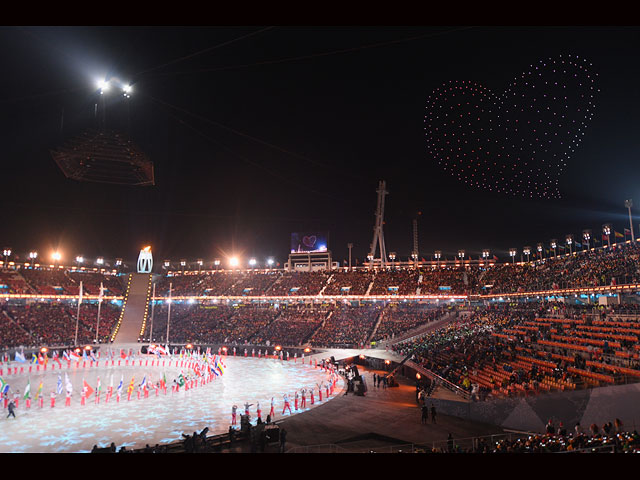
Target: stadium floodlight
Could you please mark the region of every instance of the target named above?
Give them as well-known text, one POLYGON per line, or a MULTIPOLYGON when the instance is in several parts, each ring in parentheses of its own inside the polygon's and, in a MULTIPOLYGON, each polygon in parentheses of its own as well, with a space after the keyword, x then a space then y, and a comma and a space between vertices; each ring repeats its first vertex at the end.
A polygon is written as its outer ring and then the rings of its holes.
POLYGON ((37 259, 38 253, 37 251, 32 251, 30 252, 29 253, 29 258, 33 260, 37 259))
POLYGON ((254 266, 257 264, 257 260, 255 258, 251 258, 249 261, 249 265, 253 267, 254 266))
POLYGON ((604 225, 603 226, 603 233, 606 237, 607 236, 608 245, 609 247, 611 246, 610 242, 611 226, 610 224, 606 224, 604 225))
POLYGON ((116 258, 115 265, 115 266, 119 267, 123 265, 122 264, 123 260, 120 258, 116 258))
POLYGON ((590 247, 591 231, 592 230, 583 230, 583 238, 587 245, 587 249, 591 248, 590 247))
POLYGON ((126 85, 123 87, 123 91, 125 95, 126 95, 130 94, 132 90, 132 86, 130 85, 126 85))
POLYGON ((51 257, 52 257, 53 260, 57 261, 61 260, 61 255, 58 251, 54 251, 56 252, 53 252, 51 257))
POLYGON ((274 264, 274 260, 273 258, 269 258, 267 261, 267 263, 270 267, 271 266, 274 264))
MULTIPOLYGON (((80 264, 84 262, 84 257, 80 255, 79 255, 75 257, 76 262, 79 264, 80 264)), ((54 258, 55 260, 55 257, 54 258)))
POLYGON ((99 257, 96 259, 96 263, 99 265, 103 265, 104 263, 104 259, 103 257, 99 257))
POLYGON ((239 259, 236 257, 231 257, 229 260, 229 265, 232 267, 237 267, 239 264, 239 259))
POLYGON ((396 257, 396 253, 394 252, 390 252, 389 255, 389 259, 393 262, 395 261, 396 257))
POLYGON ((529 262, 530 258, 531 248, 530 246, 526 246, 523 248, 523 252, 527 257, 527 262, 529 262))
POLYGON ((163 265, 164 268, 170 268, 170 260, 164 260, 163 265))
POLYGON ((104 94, 103 93, 108 91, 109 89, 109 82, 105 80, 103 80, 98 82, 98 87, 100 91, 100 94, 104 94))
POLYGON ((183 267, 187 266, 186 265, 186 259, 181 259, 180 261, 180 265, 183 267))
POLYGON ((509 254, 512 258, 512 263, 515 263, 515 257, 517 253, 517 249, 513 248, 512 247, 509 251, 509 254))
POLYGON ((458 253, 458 257, 462 260, 464 259, 465 255, 465 250, 459 250, 458 253))
POLYGON ((570 254, 572 254, 573 234, 570 234, 566 235, 566 242, 569 246, 570 250, 570 254))
POLYGON ((222 262, 218 259, 215 259, 214 264, 217 267, 219 267, 221 263, 222 262))
POLYGON ((436 251, 435 252, 434 257, 438 260, 440 260, 442 252, 438 250, 436 251))
POLYGON ((486 259, 487 258, 490 256, 490 250, 488 249, 483 249, 482 253, 482 257, 486 259))

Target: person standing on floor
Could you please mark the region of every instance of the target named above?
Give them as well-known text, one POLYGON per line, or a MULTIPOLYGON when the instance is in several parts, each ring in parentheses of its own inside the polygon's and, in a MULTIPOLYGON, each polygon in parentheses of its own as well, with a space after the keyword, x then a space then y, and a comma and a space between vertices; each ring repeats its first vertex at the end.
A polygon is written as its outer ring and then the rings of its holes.
POLYGON ((233 405, 232 408, 232 421, 231 425, 236 425, 237 405, 233 405))
POLYGON ((8 404, 8 412, 7 418, 10 418, 8 417, 13 416, 13 418, 16 418, 15 413, 15 404, 12 399, 8 404))
POLYGON ((431 417, 432 423, 436 424, 436 409, 432 402, 431 407, 431 417))

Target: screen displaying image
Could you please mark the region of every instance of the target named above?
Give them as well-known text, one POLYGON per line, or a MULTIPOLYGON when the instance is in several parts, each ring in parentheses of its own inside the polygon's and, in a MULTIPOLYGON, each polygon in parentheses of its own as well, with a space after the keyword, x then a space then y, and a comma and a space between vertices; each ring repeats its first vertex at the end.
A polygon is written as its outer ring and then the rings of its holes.
POLYGON ((322 252, 327 251, 328 245, 327 238, 327 234, 321 233, 306 233, 294 232, 291 236, 291 253, 304 252, 322 252))

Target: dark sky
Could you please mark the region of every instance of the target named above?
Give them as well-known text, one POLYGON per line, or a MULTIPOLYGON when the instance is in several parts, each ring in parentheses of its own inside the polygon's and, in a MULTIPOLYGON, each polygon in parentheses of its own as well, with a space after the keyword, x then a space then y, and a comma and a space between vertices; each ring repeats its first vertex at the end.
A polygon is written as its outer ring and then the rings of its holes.
POLYGON ((156 258, 212 259, 230 253, 285 261, 292 231, 329 231, 329 246, 338 260, 346 259, 348 242, 354 243, 354 256, 364 258, 371 242, 378 180, 386 180, 388 189, 385 232, 387 250, 406 258, 412 249, 412 219, 419 210, 420 255, 429 259, 436 248, 452 255, 461 248, 476 257, 483 247, 506 259, 509 247, 531 246, 590 228, 598 235, 602 224, 610 221, 618 232, 629 225, 624 199, 640 199, 638 156, 640 119, 640 64, 636 61, 640 38, 639 27, 273 27, 251 36, 265 27, 3 27, 0 32, 2 70, 0 116, 3 135, 2 188, 2 242, 20 255, 34 248, 46 255, 57 246, 68 259, 78 255, 134 258, 142 245, 152 244, 156 258), (498 94, 531 65, 560 55, 587 58, 598 78, 594 115, 559 180, 560 199, 525 199, 471 188, 448 175, 428 152, 424 129, 425 106, 433 90, 452 80, 471 80, 498 94), (93 106, 98 98, 96 80, 105 76, 134 84, 128 118, 123 97, 116 91, 107 96, 107 127, 127 131, 134 140, 155 162, 156 186, 130 187, 78 182, 64 177, 49 152, 86 128, 94 127, 93 106), (64 130, 59 129, 64 108, 64 130))

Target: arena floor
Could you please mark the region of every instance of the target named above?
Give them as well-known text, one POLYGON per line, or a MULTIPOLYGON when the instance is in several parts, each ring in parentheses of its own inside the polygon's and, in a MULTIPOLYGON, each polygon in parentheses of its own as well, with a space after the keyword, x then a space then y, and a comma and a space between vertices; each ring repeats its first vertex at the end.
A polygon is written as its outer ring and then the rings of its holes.
MULTIPOLYGON (((137 399, 135 391, 130 401, 126 401, 126 389, 133 376, 136 387, 145 375, 155 383, 165 372, 168 385, 179 375, 181 368, 170 367, 132 366, 117 366, 71 369, 67 368, 14 375, 3 375, 3 379, 11 386, 10 397, 18 389, 21 397, 29 379, 33 398, 41 380, 43 380, 44 407, 40 409, 34 399, 30 409, 25 408, 24 400, 20 398, 15 418, 6 418, 7 410, 0 422, 0 453, 31 452, 56 453, 89 452, 93 446, 104 447, 113 442, 119 447, 138 448, 150 445, 170 443, 182 439, 182 433, 191 433, 209 427, 209 435, 227 432, 231 421, 231 409, 234 404, 238 406, 238 425, 246 403, 252 404, 250 411, 253 424, 256 417, 256 403, 260 402, 263 420, 269 412, 272 396, 275 402, 276 420, 297 415, 282 414, 284 393, 288 393, 294 410, 294 391, 315 386, 315 405, 311 406, 308 397, 306 411, 327 403, 324 393, 322 403, 318 402, 317 385, 328 380, 329 374, 308 364, 299 362, 259 358, 227 357, 224 375, 203 386, 187 391, 181 389, 179 393, 172 393, 169 386, 166 396, 161 393, 157 398, 151 390, 148 398, 137 399), (64 375, 67 371, 73 386, 72 406, 65 408, 65 393, 58 395, 54 409, 50 407, 50 394, 56 387, 59 372, 64 385, 64 375), (84 378, 94 389, 99 375, 102 383, 101 403, 96 405, 92 399, 83 407, 80 403, 80 391, 84 378), (123 375, 123 397, 119 403, 115 403, 115 394, 107 405, 103 400, 113 374, 114 391, 123 375)), ((341 378, 337 385, 338 392, 328 401, 331 402, 344 386, 341 378)))

